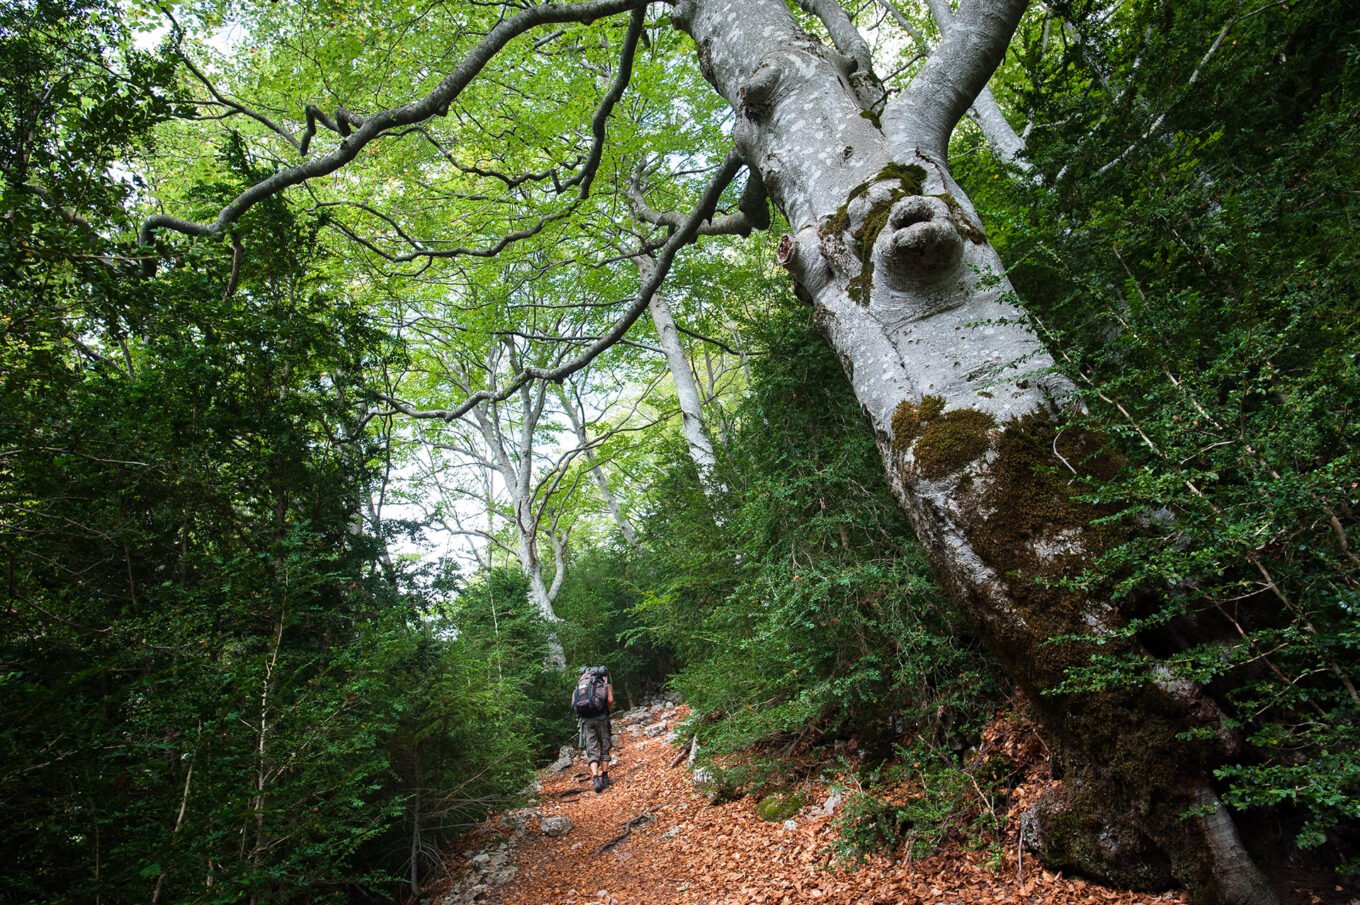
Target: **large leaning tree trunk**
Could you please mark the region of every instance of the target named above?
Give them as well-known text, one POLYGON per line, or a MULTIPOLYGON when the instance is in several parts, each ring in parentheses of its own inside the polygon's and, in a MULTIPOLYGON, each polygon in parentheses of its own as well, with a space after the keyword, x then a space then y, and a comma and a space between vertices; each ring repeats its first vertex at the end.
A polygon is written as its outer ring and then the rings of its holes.
POLYGON ((1229 743, 1216 706, 1189 683, 1168 680, 1155 688, 1076 695, 1049 694, 1086 655, 1086 645, 1050 643, 1062 636, 1105 637, 1108 651, 1127 650, 1129 642, 1111 636, 1122 620, 1117 607, 1098 593, 1069 590, 1043 580, 1076 574, 1110 540, 1088 526, 1093 512, 1072 498, 1069 483, 1047 469, 1067 463, 1097 472, 1112 465, 1097 440, 1061 430, 1061 409, 1071 390, 1015 305, 1003 268, 946 162, 947 138, 995 69, 1026 5, 1022 0, 965 3, 919 76, 880 110, 865 111, 863 63, 801 32, 782 0, 681 0, 673 8, 673 21, 695 39, 704 74, 733 107, 737 152, 758 174, 793 228, 779 252, 841 361, 876 435, 889 481, 950 593, 1033 704, 1063 753, 1067 773, 1060 794, 1036 809, 1038 840, 1048 860, 1131 886, 1155 887, 1179 880, 1202 902, 1265 903, 1275 900, 1212 788, 1210 771, 1229 743), (1197 728, 1200 742, 1177 737, 1197 728))

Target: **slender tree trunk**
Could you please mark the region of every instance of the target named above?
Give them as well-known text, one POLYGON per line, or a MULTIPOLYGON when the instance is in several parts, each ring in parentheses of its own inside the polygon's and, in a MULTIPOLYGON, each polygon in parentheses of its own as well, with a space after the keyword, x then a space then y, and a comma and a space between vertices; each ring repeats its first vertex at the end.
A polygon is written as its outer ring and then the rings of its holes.
MULTIPOLYGON (((281 605, 275 629, 272 649, 264 667, 259 698, 259 716, 257 732, 254 789, 251 805, 253 817, 253 845, 248 859, 253 872, 252 882, 258 882, 258 874, 262 864, 265 848, 265 815, 269 774, 268 747, 271 711, 270 697, 274 687, 274 673, 277 666, 285 624, 285 611, 281 605)), ((259 900, 259 892, 252 892, 249 900, 252 904, 259 900)))
MULTIPOLYGON (((564 669, 566 665, 564 651, 555 627, 560 621, 553 608, 553 594, 545 580, 543 566, 537 543, 537 527, 532 516, 532 501, 517 499, 514 504, 518 538, 517 550, 521 565, 529 581, 528 597, 548 627, 548 651, 546 665, 553 669, 564 669)), ((562 570, 560 565, 554 577, 554 587, 559 586, 562 570)))
POLYGON ((672 19, 697 41, 703 72, 736 110, 734 137, 739 152, 759 173, 794 230, 781 244, 780 258, 813 302, 813 316, 841 360, 877 438, 889 481, 948 591, 1030 699, 1070 765, 1062 796, 1037 815, 1049 857, 1123 883, 1155 887, 1178 879, 1202 902, 1265 903, 1274 898, 1233 833, 1223 832, 1221 807, 1205 818, 1182 819, 1182 813, 1211 801, 1210 769, 1222 752, 1213 741, 1183 742, 1177 734, 1195 728, 1220 729, 1214 704, 1189 683, 1168 682, 1134 692, 1047 696, 1088 654, 1086 645, 1049 643, 1064 634, 1104 640, 1108 651, 1130 650, 1130 643, 1111 636, 1123 617, 1107 598, 1044 581, 1077 574, 1111 539, 1089 526, 1093 511, 1073 499, 1069 484, 1049 471, 1065 459, 1096 473, 1113 464, 1098 440, 1061 431, 1058 410, 1072 391, 1014 303, 1004 269, 944 159, 948 136, 993 72, 1026 4, 1018 0, 965 4, 914 82, 885 107, 878 126, 866 115, 845 74, 845 61, 797 28, 781 0, 681 0, 672 19))
POLYGON ((564 388, 560 394, 560 398, 575 433, 579 446, 583 450, 590 471, 603 500, 626 542, 631 548, 637 548, 639 544, 636 530, 624 514, 616 496, 613 492, 602 465, 598 461, 583 421, 582 415, 564 388))
POLYGON ((551 593, 544 578, 542 561, 538 549, 539 522, 535 512, 532 479, 535 429, 542 411, 545 389, 538 387, 536 398, 529 398, 525 390, 523 422, 520 426, 513 459, 499 424, 481 408, 475 409, 473 417, 511 497, 516 538, 516 555, 529 582, 528 598, 547 625, 548 651, 545 664, 552 669, 565 669, 564 650, 556 631, 556 625, 560 620, 553 608, 552 602, 563 575, 563 563, 560 555, 551 593))
POLYGON ((412 826, 409 855, 410 861, 409 888, 413 898, 419 895, 421 839, 421 799, 420 746, 418 742, 413 746, 412 756, 413 792, 411 804, 411 812, 412 826))
MULTIPOLYGON (((681 412, 682 427, 691 459, 695 463, 703 490, 709 496, 721 489, 716 482, 715 473, 716 457, 703 420, 701 396, 687 357, 679 339, 679 333, 672 313, 662 294, 658 292, 652 298, 649 308, 676 390, 678 404, 681 412)), ((650 280, 655 271, 655 263, 649 255, 640 255, 635 259, 643 283, 650 280)))

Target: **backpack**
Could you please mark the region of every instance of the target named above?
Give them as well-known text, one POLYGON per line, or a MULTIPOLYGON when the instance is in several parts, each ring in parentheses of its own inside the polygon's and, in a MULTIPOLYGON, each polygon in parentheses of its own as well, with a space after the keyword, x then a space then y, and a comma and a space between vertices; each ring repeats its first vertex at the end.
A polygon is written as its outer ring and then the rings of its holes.
POLYGON ((572 708, 577 715, 587 718, 600 716, 608 712, 608 670, 604 667, 588 667, 582 674, 572 695, 572 708))

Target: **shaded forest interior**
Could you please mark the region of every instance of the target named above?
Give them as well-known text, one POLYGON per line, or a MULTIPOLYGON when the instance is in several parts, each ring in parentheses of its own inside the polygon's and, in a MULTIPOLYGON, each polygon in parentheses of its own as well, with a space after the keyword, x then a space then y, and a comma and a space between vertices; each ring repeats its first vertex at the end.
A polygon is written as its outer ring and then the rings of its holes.
MULTIPOLYGON (((1068 738, 1081 727, 1049 718, 1039 733, 1052 741, 1054 775, 1097 781, 1193 760, 1233 817, 1244 849, 1271 880, 1309 874, 1352 897, 1360 870, 1360 21, 1341 0, 1242 4, 1230 0, 1031 4, 988 85, 1022 148, 1010 156, 966 118, 949 138, 949 163, 982 224, 972 224, 961 201, 886 169, 891 193, 852 232, 864 259, 851 283, 868 293, 891 280, 869 251, 908 194, 953 221, 968 247, 990 241, 1011 282, 986 272, 969 277, 1020 305, 1073 394, 1060 422, 1034 429, 971 409, 932 410, 928 394, 900 408, 887 437, 855 396, 825 320, 782 267, 794 232, 747 175, 718 199, 708 225, 760 209, 749 237, 689 235, 672 211, 702 208, 709 179, 731 147, 735 115, 706 81, 669 4, 617 3, 598 22, 547 22, 445 112, 450 133, 379 141, 341 175, 268 195, 210 240, 163 228, 152 240, 146 218, 167 212, 207 221, 297 160, 339 154, 367 114, 420 96, 524 4, 440 4, 385 12, 380 4, 107 4, 101 0, 0 0, 0 902, 408 902, 441 869, 441 851, 489 814, 519 804, 534 772, 575 736, 575 666, 609 666, 622 707, 676 692, 691 709, 701 764, 728 798, 836 781, 854 789, 839 820, 845 852, 924 857, 944 845, 994 845, 1001 832, 981 800, 1005 801, 1013 776, 977 769, 975 753, 995 714, 1039 698, 1120 724, 1123 702, 1194 688, 1198 722, 1159 725, 1093 754, 1068 738), (912 463, 885 462, 901 482, 1011 482, 980 543, 1019 600, 1102 601, 1099 634, 1053 634, 1036 655, 1061 681, 1034 686, 933 564, 886 480, 884 450, 915 441, 912 463), (534 367, 549 373, 605 333, 641 284, 663 277, 669 309, 586 367, 550 380, 515 382, 534 367), (1064 531, 1076 525, 1096 539, 1089 557, 1064 555, 1064 531), (445 417, 477 392, 491 398, 459 418, 445 417), (1049 559, 1011 552, 1044 536, 1049 559)), ((1236 900, 1167 845, 1206 803, 1111 844, 1131 853, 1124 873, 1053 805, 1034 856, 1135 890, 1185 887, 1204 904, 1236 900)), ((829 3, 872 39, 880 95, 902 92, 950 30, 924 3, 829 3)), ((847 48, 820 2, 789 5, 820 43, 847 48)), ((846 85, 869 90, 848 55, 846 85)))

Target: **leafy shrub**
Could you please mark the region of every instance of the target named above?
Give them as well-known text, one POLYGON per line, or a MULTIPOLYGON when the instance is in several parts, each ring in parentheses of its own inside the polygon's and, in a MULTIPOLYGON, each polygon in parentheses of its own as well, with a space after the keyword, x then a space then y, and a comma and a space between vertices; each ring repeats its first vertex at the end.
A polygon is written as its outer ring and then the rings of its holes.
POLYGON ((971 771, 959 765, 953 756, 921 744, 903 750, 868 791, 860 789, 849 795, 838 819, 838 835, 835 851, 839 858, 852 863, 874 853, 891 854, 904 845, 910 857, 928 857, 947 841, 960 841, 972 847, 999 846, 1004 817, 999 811, 998 780, 987 773, 987 762, 978 763, 971 771))

